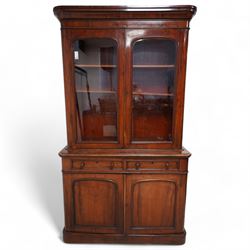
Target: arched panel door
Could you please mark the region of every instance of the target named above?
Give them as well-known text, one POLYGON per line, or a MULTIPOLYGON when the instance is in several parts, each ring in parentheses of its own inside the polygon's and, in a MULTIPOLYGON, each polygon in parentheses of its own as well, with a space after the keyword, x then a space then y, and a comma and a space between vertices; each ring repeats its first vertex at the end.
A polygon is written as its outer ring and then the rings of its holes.
POLYGON ((66 209, 65 215, 69 215, 70 220, 66 220, 66 230, 74 229, 76 231, 94 233, 118 233, 123 231, 123 175, 103 174, 83 174, 76 177, 72 175, 64 176, 64 185, 67 185, 69 192, 65 194, 65 199, 67 199, 69 205, 66 209))
POLYGON ((153 234, 164 233, 183 232, 184 206, 182 199, 185 192, 185 185, 184 176, 170 175, 162 175, 146 174, 138 175, 134 174, 127 177, 127 196, 126 200, 128 205, 126 213, 126 227, 129 234, 138 233, 153 234))

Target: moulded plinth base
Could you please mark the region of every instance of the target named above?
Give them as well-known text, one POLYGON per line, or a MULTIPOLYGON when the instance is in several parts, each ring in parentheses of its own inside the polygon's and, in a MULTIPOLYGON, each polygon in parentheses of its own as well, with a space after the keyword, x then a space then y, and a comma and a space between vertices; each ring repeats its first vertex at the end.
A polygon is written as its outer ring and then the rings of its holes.
POLYGON ((76 232, 66 231, 64 228, 63 235, 63 239, 65 243, 113 243, 120 244, 118 243, 140 244, 164 244, 177 245, 181 245, 185 243, 186 232, 185 231, 181 233, 161 235, 138 235, 132 234, 134 235, 112 234, 96 234, 90 233, 76 232))

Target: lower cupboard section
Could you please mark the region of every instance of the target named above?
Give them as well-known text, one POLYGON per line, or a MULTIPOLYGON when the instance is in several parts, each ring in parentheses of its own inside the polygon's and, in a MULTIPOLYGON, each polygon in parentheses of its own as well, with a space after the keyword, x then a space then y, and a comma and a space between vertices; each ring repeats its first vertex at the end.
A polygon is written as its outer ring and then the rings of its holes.
POLYGON ((140 174, 136 175, 132 175, 128 176, 126 182, 126 201, 127 205, 126 214, 126 231, 131 234, 163 234, 177 232, 183 232, 184 230, 183 224, 184 214, 185 190, 185 186, 186 176, 182 175, 160 174, 140 174))
POLYGON ((124 217, 124 193, 123 195, 124 187, 124 176, 120 174, 64 174, 64 188, 65 210, 65 227, 67 230, 71 230, 79 232, 98 233, 123 233, 124 217))
POLYGON ((64 239, 68 243, 72 237, 72 242, 79 242, 91 242, 91 238, 95 242, 105 242, 100 239, 100 235, 106 234, 106 241, 110 237, 118 237, 116 242, 140 242, 140 236, 151 238, 150 242, 153 240, 152 235, 163 237, 170 244, 169 237, 173 235, 179 239, 175 242, 172 238, 174 244, 180 243, 185 239, 184 228, 185 195, 186 191, 186 174, 83 174, 79 174, 64 173, 65 224, 64 239), (92 235, 88 241, 85 235, 92 235))

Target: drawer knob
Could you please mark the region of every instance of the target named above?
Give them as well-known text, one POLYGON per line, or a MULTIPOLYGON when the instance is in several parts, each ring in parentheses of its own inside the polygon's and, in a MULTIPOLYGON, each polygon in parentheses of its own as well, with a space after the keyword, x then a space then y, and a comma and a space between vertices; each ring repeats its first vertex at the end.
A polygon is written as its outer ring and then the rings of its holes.
POLYGON ((115 162, 111 162, 110 169, 112 170, 113 169, 115 164, 113 163, 115 162))
POLYGON ((84 168, 85 164, 85 162, 81 162, 80 167, 81 169, 84 168))
POLYGON ((136 162, 135 165, 136 169, 139 169, 140 165, 141 166, 140 162, 136 162))
POLYGON ((165 164, 166 169, 168 169, 169 165, 169 163, 167 161, 165 164))

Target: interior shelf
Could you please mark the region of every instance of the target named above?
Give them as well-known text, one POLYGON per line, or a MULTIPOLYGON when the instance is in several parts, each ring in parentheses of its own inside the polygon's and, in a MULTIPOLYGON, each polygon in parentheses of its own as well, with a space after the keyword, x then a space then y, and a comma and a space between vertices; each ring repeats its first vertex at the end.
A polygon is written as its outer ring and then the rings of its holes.
POLYGON ((140 95, 155 96, 173 96, 173 94, 171 93, 163 93, 157 92, 159 93, 155 92, 133 92, 133 95, 140 95))
MULTIPOLYGON (((133 95, 139 95, 156 96, 173 96, 173 94, 172 93, 168 93, 146 92, 133 92, 133 95)), ((104 94, 115 94, 116 92, 117 91, 105 90, 92 90, 86 91, 88 90, 77 89, 76 92, 89 93, 95 93, 99 94, 97 93, 104 94)))
POLYGON ((146 64, 135 64, 134 63, 133 68, 173 68, 176 66, 173 64, 168 64, 160 65, 156 64, 152 65, 146 64))
MULTIPOLYGON (((118 65, 104 64, 75 64, 76 67, 83 68, 116 68, 117 66, 118 65)), ((133 65, 133 68, 173 68, 176 66, 173 64, 157 65, 158 64, 153 65, 145 64, 136 64, 138 65, 133 65)))
POLYGON ((116 65, 106 64, 75 64, 76 67, 83 68, 114 68, 118 67, 116 65))
POLYGON ((83 89, 77 89, 76 92, 81 93, 79 92, 84 93, 95 93, 100 94, 98 93, 103 94, 115 94, 116 92, 117 91, 107 90, 88 90, 90 91, 83 89))

